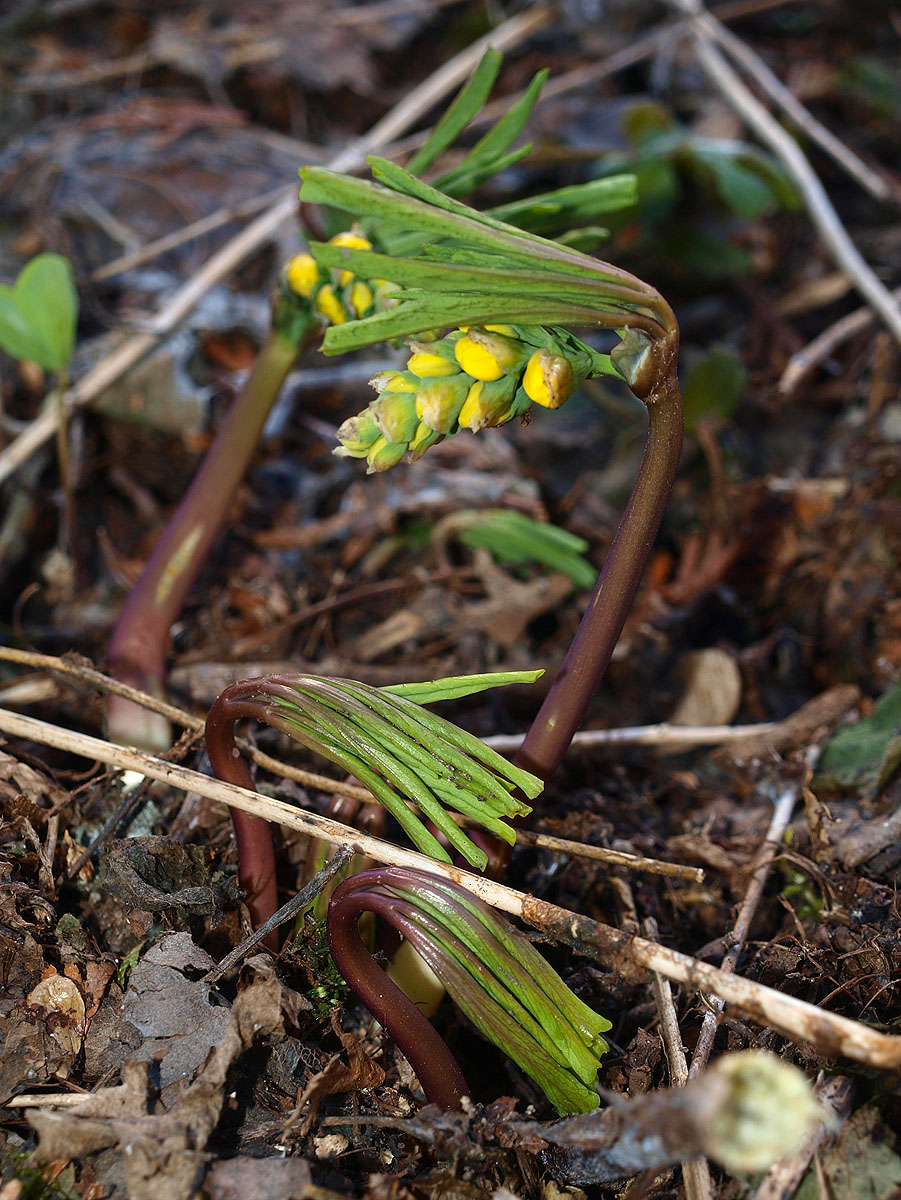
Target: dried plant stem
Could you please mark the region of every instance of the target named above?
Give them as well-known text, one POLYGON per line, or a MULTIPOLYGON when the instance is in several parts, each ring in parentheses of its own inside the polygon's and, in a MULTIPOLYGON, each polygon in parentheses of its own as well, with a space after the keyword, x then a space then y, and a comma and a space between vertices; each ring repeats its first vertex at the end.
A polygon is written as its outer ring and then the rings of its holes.
POLYGON ((285 803, 213 779, 183 766, 0 708, 0 731, 126 770, 133 770, 185 791, 190 791, 338 845, 346 845, 381 862, 425 870, 458 882, 480 898, 576 948, 580 953, 609 962, 631 962, 695 989, 721 998, 747 1017, 775 1029, 791 1039, 809 1042, 830 1059, 845 1056, 881 1069, 901 1069, 901 1037, 884 1034, 868 1026, 725 971, 641 937, 631 937, 614 928, 457 867, 439 863, 416 852, 390 844, 311 813, 300 811, 285 803))
MULTIPOLYGON (((180 287, 151 320, 147 329, 133 335, 85 375, 65 396, 65 405, 70 413, 90 403, 151 351, 162 338, 172 332, 208 290, 223 280, 294 215, 298 201, 293 188, 215 253, 193 277, 180 287)), ((411 92, 367 133, 337 154, 328 164, 336 172, 359 168, 368 152, 383 148, 407 129, 429 108, 466 79, 489 45, 501 50, 511 48, 550 22, 553 15, 551 8, 539 5, 511 18, 448 61, 443 67, 411 92)), ((60 415, 55 410, 47 410, 0 454, 0 484, 54 435, 60 415)))
MULTIPOLYGON (((828 327, 804 347, 791 356, 777 384, 777 392, 784 397, 790 396, 806 376, 841 345, 872 325, 876 315, 871 307, 863 306, 846 315, 828 327)), ((901 287, 891 293, 895 301, 901 306, 901 287)))
MULTIPOLYGON (((671 988, 669 981, 655 971, 652 975, 652 988, 660 1022, 661 1031, 672 1087, 683 1087, 689 1080, 688 1065, 671 988)), ((682 1163, 682 1171, 686 1200, 711 1200, 712 1190, 709 1167, 705 1157, 698 1157, 682 1163)), ((643 923, 644 931, 650 940, 656 941, 658 930, 656 921, 649 917, 643 923)))
POLYGON ((699 61, 711 80, 756 133, 780 159, 801 192, 813 222, 839 266, 853 279, 856 287, 877 312, 897 341, 901 344, 901 307, 860 254, 837 215, 825 189, 795 139, 789 135, 746 86, 715 44, 717 36, 713 20, 698 0, 672 0, 672 4, 685 14, 693 34, 699 61))
MULTIPOLYGON (((771 821, 761 846, 748 888, 729 938, 729 948, 723 958, 720 970, 733 973, 744 949, 746 940, 773 862, 781 846, 782 838, 789 823, 798 795, 797 789, 792 787, 785 790, 776 801, 771 821)), ((705 1014, 693 1054, 689 1075, 694 1079, 706 1066, 717 1030, 719 1018, 726 1003, 720 996, 708 997, 709 1007, 705 1014)))

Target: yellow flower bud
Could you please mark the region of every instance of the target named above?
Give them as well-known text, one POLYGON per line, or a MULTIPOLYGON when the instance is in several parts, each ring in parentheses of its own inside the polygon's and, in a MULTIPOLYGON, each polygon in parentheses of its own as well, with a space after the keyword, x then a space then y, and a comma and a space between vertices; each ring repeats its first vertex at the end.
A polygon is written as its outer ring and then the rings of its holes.
POLYGON ((415 394, 420 385, 419 379, 410 372, 405 371, 401 372, 391 368, 378 372, 370 378, 369 383, 378 393, 386 391, 415 394))
POLYGON ((339 325, 346 322, 347 317, 343 307, 332 285, 327 284, 320 288, 315 298, 315 304, 332 325, 339 325))
POLYGON ((525 357, 525 353, 519 341, 482 329, 475 328, 454 343, 455 356, 462 369, 474 378, 486 382, 493 382, 509 371, 518 371, 525 357))
POLYGON ((286 275, 288 285, 295 294, 309 298, 319 279, 319 268, 312 256, 308 254, 301 254, 293 257, 287 266, 286 275))
POLYGON ((487 331, 495 332, 510 338, 516 338, 516 331, 513 326, 505 324, 489 324, 484 326, 487 331))
POLYGON ((573 390, 573 371, 569 360, 548 350, 543 349, 535 352, 529 359, 523 379, 523 387, 531 400, 549 409, 557 409, 568 399, 573 390))
POLYGON ((378 473, 389 469, 396 465, 403 457, 407 449, 407 443, 391 443, 382 435, 372 444, 367 455, 368 466, 367 474, 378 473))
POLYGON ((365 313, 372 307, 373 301, 373 293, 371 288, 364 282, 357 280, 353 285, 350 296, 350 303, 358 318, 362 318, 365 313))
MULTIPOLYGON (((357 232, 352 230, 339 233, 330 239, 329 244, 354 249, 371 250, 373 245, 367 239, 357 232)), ((354 277, 350 270, 342 270, 339 274, 338 279, 340 286, 347 286, 354 277)))
POLYGON ((427 378, 447 376, 458 374, 460 369, 457 363, 438 354, 422 351, 414 353, 408 360, 407 369, 420 378, 427 378))

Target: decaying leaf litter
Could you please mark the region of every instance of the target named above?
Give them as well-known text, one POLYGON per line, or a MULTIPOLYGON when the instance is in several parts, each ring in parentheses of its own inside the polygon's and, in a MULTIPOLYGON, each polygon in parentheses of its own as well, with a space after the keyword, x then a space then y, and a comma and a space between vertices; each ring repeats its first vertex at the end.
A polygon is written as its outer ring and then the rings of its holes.
MULTIPOLYGON (((690 439, 650 571, 588 721, 593 727, 766 724, 753 741, 679 753, 617 748, 570 753, 530 828, 704 870, 703 882, 672 879, 521 844, 505 878, 516 889, 891 1033, 896 1025, 898 647, 897 346, 877 322, 832 333, 860 300, 812 229, 793 189, 728 108, 728 90, 706 81, 687 41, 673 58, 665 12, 606 13, 602 25, 566 10, 511 54, 501 81, 510 94, 546 65, 553 81, 528 128, 538 152, 491 187, 488 204, 613 169, 637 172, 641 201, 601 253, 650 279, 678 309, 690 439)), ((529 1082, 446 1008, 437 1016, 486 1108, 451 1120, 422 1109, 414 1078, 339 984, 312 929, 283 954, 278 972, 260 955, 211 984, 203 979, 243 938, 229 825, 218 806, 194 792, 154 786, 130 800, 109 773, 18 736, 3 743, 3 1095, 99 1093, 25 1123, 20 1107, 6 1109, 4 1172, 26 1178, 35 1124, 56 1192, 83 1195, 259 1191, 270 1195, 539 1194, 577 1185, 528 1120, 551 1114, 529 1082)), ((206 267, 260 201, 282 205, 298 163, 327 160, 484 29, 486 14, 455 7, 422 12, 346 8, 326 34, 276 4, 266 36, 235 11, 215 28, 202 6, 173 22, 139 6, 116 17, 11 24, 12 138, 0 161, 5 280, 41 249, 72 259, 83 305, 73 386, 143 336, 149 311, 166 333, 171 295, 208 273, 176 335, 69 424, 71 543, 60 540, 60 470, 51 449, 26 457, 6 479, 2 539, 5 640, 51 654, 75 651, 100 663, 118 609, 264 332, 274 268, 300 245, 292 220, 223 277, 206 267), (179 243, 181 232, 205 217, 206 233, 179 243), (124 102, 118 80, 140 77, 124 102)), ((549 567, 505 563, 454 534, 460 510, 503 508, 550 521, 588 540, 587 558, 601 562, 629 485, 642 432, 627 395, 596 387, 525 428, 458 436, 419 464, 367 479, 330 453, 334 428, 364 402, 368 363, 308 357, 291 379, 216 552, 174 633, 171 695, 200 713, 237 673, 295 669, 383 684, 491 669, 556 668, 585 599, 549 567)), ((819 1132, 821 1172, 837 1194, 884 1194, 898 1183, 893 1080, 817 1042, 782 1036, 683 985, 669 1002, 629 952, 586 958, 560 944, 543 947, 579 995, 614 1022, 602 1086, 634 1097, 681 1080, 677 1049, 770 1047, 806 1070, 838 1069, 848 1091, 834 1108, 848 1125, 819 1132)), ((729 23, 865 163, 866 192, 811 143, 808 153, 862 255, 889 285, 897 180, 886 168, 899 111, 882 12, 860 14, 852 36, 838 7, 780 5, 729 23), (846 39, 848 68, 836 71, 835 38, 846 39), (820 73, 797 81, 797 63, 811 57, 820 73)), ((5 666, 3 705, 76 732, 103 734, 97 684, 34 666, 5 666)), ((537 702, 525 688, 447 711, 480 735, 521 733, 537 702)), ((12 444, 40 418, 44 380, 4 358, 4 434, 12 444)), ((284 896, 295 890, 308 839, 284 827, 278 850, 284 896)), ((311 784, 259 775, 260 786, 292 804, 322 810, 325 796, 311 784)), ((686 1192, 734 1194, 735 1176, 689 1167, 686 1192)), ((801 1151, 788 1176, 809 1190, 815 1168, 801 1151)), ((186 737, 175 760, 199 766, 200 746, 186 737)), ((682 1188, 679 1173, 660 1167, 659 1191, 682 1188)))

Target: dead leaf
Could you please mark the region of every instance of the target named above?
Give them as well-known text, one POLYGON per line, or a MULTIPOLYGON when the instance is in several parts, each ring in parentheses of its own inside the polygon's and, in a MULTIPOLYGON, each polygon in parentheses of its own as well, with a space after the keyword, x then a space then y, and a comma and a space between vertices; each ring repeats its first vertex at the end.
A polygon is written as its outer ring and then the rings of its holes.
POLYGON ((309 1164, 302 1158, 260 1158, 239 1157, 215 1162, 204 1179, 203 1194, 210 1200, 268 1200, 305 1200, 311 1180, 309 1164))
POLYGON ((73 980, 63 975, 53 974, 40 981, 28 996, 28 1004, 35 1008, 44 1010, 44 1019, 50 1034, 63 1049, 74 1056, 80 1050, 85 1030, 85 1005, 79 989, 73 980))
POLYGON ((740 704, 742 692, 742 679, 740 670, 733 656, 714 646, 686 654, 679 665, 686 687, 670 718, 670 724, 688 726, 727 725, 732 722, 740 704))

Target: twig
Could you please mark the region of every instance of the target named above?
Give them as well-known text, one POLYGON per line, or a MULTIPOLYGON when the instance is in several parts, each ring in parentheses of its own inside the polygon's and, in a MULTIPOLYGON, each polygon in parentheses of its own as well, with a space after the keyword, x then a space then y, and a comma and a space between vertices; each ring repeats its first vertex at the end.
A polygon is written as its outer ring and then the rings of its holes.
POLYGON ((901 344, 901 307, 863 258, 840 221, 823 186, 799 146, 749 90, 715 44, 717 37, 714 20, 698 0, 670 0, 685 15, 694 35, 697 54, 703 68, 737 111, 781 160, 801 192, 813 222, 838 264, 854 281, 856 287, 878 313, 897 340, 901 344))
MULTIPOLYGON (((777 392, 784 397, 790 396, 805 377, 843 343, 862 332, 874 323, 876 315, 871 307, 863 306, 846 315, 828 327, 807 345, 791 356, 777 384, 777 392)), ((901 288, 897 288, 891 294, 895 301, 901 304, 901 288)))
MULTIPOLYGON (((266 242, 294 212, 297 202, 293 188, 214 254, 195 275, 176 291, 142 331, 136 333, 88 372, 63 398, 69 414, 87 405, 151 351, 160 340, 169 333, 189 314, 205 293, 233 271, 262 244, 266 242)), ((501 51, 518 43, 552 20, 552 9, 540 6, 513 17, 457 55, 414 90, 368 132, 338 153, 329 163, 331 169, 341 172, 358 168, 370 151, 386 146, 443 96, 466 78, 489 45, 501 51)), ((0 454, 0 484, 54 434, 59 420, 59 412, 47 410, 0 454)))
POLYGON ((790 1038, 809 1042, 831 1060, 843 1055, 882 1069, 901 1068, 901 1036, 886 1035, 864 1024, 712 966, 690 956, 639 937, 631 937, 607 925, 451 865, 444 864, 413 851, 393 845, 310 812, 203 775, 185 767, 0 708, 0 731, 126 770, 139 772, 184 791, 189 791, 337 845, 345 845, 382 863, 418 868, 451 879, 495 907, 513 914, 586 955, 606 961, 629 961, 696 990, 718 996, 748 1018, 771 1027, 790 1038))
MULTIPOLYGON (((769 722, 738 726, 680 726, 667 723, 645 726, 626 727, 618 729, 577 731, 572 738, 571 747, 587 749, 602 746, 633 745, 690 748, 694 746, 715 745, 741 740, 749 736, 764 735, 772 731, 778 723, 769 722)), ((500 752, 516 750, 524 739, 522 734, 508 735, 492 735, 484 739, 485 743, 500 752)))
POLYGON ((884 201, 898 198, 897 193, 886 179, 873 170, 804 107, 792 93, 769 68, 760 56, 732 32, 724 27, 714 14, 708 12, 707 28, 726 51, 773 101, 782 108, 791 121, 822 149, 857 182, 877 200, 884 201))
MULTIPOLYGON (((789 787, 776 800, 771 821, 758 854, 758 859, 732 931, 728 939, 730 945, 721 962, 721 971, 733 973, 742 952, 772 864, 778 851, 798 797, 797 788, 789 787)), ((719 1017, 726 1005, 721 996, 708 999, 709 1007, 705 1013, 693 1055, 689 1075, 694 1079, 706 1065, 716 1034, 719 1017)))
POLYGON ((297 893, 249 936, 223 958, 217 966, 210 970, 204 978, 206 983, 213 983, 237 965, 272 932, 288 921, 293 919, 316 899, 330 881, 354 856, 354 851, 346 845, 338 848, 335 853, 297 893))
MULTIPOLYGON (((655 1002, 660 1020, 661 1032, 672 1085, 676 1087, 683 1087, 689 1080, 688 1064, 670 984, 667 979, 655 972, 652 976, 652 985, 655 1002)), ((682 1170, 686 1200, 710 1200, 712 1193, 710 1174, 706 1158, 699 1157, 682 1163, 682 1170)), ((657 921, 649 917, 643 922, 644 930, 650 940, 656 940, 658 934, 657 921)))
MULTIPOLYGON (((5 660, 43 670, 49 670, 79 679, 100 690, 118 695, 165 717, 170 723, 196 732, 204 728, 204 719, 112 678, 88 664, 69 657, 58 657, 0 646, 0 661, 5 660)), ((701 882, 705 875, 700 868, 673 863, 535 832, 520 830, 517 835, 520 842, 559 853, 603 861, 637 871, 701 882)), ((243 738, 236 742, 260 767, 314 789, 370 802, 373 796, 367 789, 286 764, 262 751, 243 738)), ((94 852, 93 845, 70 871, 70 879, 94 852)), ((113 827, 125 817, 120 811, 113 819, 113 827)), ((460 824, 476 824, 461 817, 460 824)), ((0 690, 0 700, 5 699, 5 693, 0 690)))

